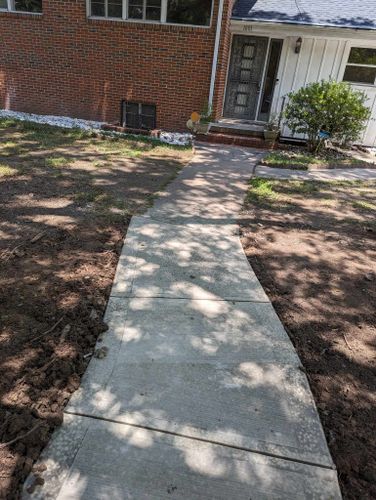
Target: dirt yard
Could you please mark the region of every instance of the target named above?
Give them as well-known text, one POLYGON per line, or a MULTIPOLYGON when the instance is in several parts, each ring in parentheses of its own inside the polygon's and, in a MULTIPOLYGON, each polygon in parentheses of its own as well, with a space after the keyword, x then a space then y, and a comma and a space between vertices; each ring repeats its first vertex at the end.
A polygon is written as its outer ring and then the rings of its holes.
POLYGON ((77 387, 93 352, 97 338, 105 334, 106 327, 102 319, 122 244, 131 215, 145 210, 152 202, 154 197, 177 173, 192 155, 191 149, 164 146, 152 141, 102 139, 77 131, 71 131, 40 125, 2 120, 0 126, 0 388, 0 498, 18 499, 20 486, 54 429, 62 420, 62 411, 71 394, 77 387))
POLYGON ((333 458, 337 466, 344 499, 376 499, 376 182, 345 182, 325 183, 252 179, 241 223, 243 245, 250 262, 272 301, 300 356, 307 373, 321 417, 333 458))
POLYGON ((274 168, 280 168, 298 170, 322 170, 363 168, 372 169, 376 169, 376 155, 355 150, 347 151, 346 154, 335 150, 328 149, 316 154, 310 153, 304 148, 299 146, 291 146, 286 151, 273 151, 266 154, 262 159, 260 163, 262 165, 274 168))

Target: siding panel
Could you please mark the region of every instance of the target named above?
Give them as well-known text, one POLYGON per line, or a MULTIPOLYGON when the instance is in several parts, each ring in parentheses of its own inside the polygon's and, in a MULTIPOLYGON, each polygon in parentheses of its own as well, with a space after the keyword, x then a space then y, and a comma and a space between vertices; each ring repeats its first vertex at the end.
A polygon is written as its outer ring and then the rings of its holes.
MULTIPOLYGON (((344 65, 344 57, 347 57, 346 45, 346 41, 333 38, 328 38, 304 37, 300 54, 298 55, 294 52, 297 36, 285 38, 285 50, 281 60, 281 68, 285 68, 280 74, 280 88, 279 92, 275 97, 273 108, 275 112, 279 112, 282 108, 285 96, 290 92, 312 82, 330 78, 341 79, 344 65)), ((376 87, 360 86, 354 86, 354 88, 365 91, 369 99, 367 103, 372 111, 371 118, 367 124, 367 128, 363 136, 362 143, 367 146, 376 146, 376 87)), ((283 126, 282 135, 289 137, 293 135, 287 126, 283 126)), ((364 39, 358 45, 365 46, 364 39)), ((300 135, 296 135, 295 138, 304 138, 300 135)), ((356 40, 351 43, 356 46, 356 40)))

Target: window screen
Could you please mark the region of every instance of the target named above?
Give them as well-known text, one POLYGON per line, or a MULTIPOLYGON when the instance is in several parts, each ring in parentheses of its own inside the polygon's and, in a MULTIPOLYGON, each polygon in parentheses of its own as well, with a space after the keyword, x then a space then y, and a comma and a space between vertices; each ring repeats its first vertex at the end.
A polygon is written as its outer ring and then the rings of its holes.
POLYGON ((122 18, 123 15, 122 0, 91 0, 91 15, 94 16, 101 17, 118 18, 122 18))
POLYGON ((123 9, 122 8, 122 0, 108 0, 108 17, 119 18, 121 18, 123 9))
POLYGON ((148 20, 161 22, 162 0, 128 0, 128 18, 131 19, 148 20))
POLYGON ((170 23, 186 24, 191 25, 200 25, 209 26, 210 24, 212 9, 212 0, 168 0, 167 7, 167 22, 170 23))
POLYGON ((151 130, 156 128, 156 106, 152 104, 148 104, 124 101, 123 104, 123 126, 129 128, 151 130))
POLYGON ((143 19, 143 11, 144 7, 143 4, 143 0, 128 0, 128 18, 133 19, 143 19))
POLYGON ((366 48, 360 48, 352 47, 349 58, 349 63, 357 64, 376 65, 376 49, 366 48))
POLYGON ((348 82, 375 85, 376 79, 376 49, 370 48, 353 47, 350 52, 348 63, 346 67, 343 80, 348 82))
POLYGON ((42 0, 15 0, 14 3, 14 8, 16 11, 33 12, 42 12, 42 0))

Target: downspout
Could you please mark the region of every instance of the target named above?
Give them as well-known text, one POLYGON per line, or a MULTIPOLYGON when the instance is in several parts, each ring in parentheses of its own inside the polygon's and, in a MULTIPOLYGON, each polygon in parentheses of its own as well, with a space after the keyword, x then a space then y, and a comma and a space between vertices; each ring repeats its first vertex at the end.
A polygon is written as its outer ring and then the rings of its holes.
POLYGON ((209 95, 209 99, 208 103, 210 108, 212 107, 213 103, 214 94, 216 77, 218 61, 219 50, 221 37, 222 25, 222 21, 224 6, 224 0, 220 0, 219 3, 218 13, 217 20, 217 25, 215 42, 213 58, 211 78, 209 95))

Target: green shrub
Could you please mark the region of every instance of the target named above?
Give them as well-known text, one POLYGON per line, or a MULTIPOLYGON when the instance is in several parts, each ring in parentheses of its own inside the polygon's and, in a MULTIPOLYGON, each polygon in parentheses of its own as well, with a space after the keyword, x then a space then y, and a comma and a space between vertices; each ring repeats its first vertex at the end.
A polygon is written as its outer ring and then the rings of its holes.
POLYGON ((345 146, 359 138, 370 115, 370 110, 365 104, 367 98, 365 93, 354 89, 348 84, 343 82, 323 81, 312 83, 288 95, 289 101, 284 113, 287 126, 295 133, 307 134, 309 150, 314 151, 319 150, 323 142, 320 132, 324 131, 328 133, 332 142, 345 146))

